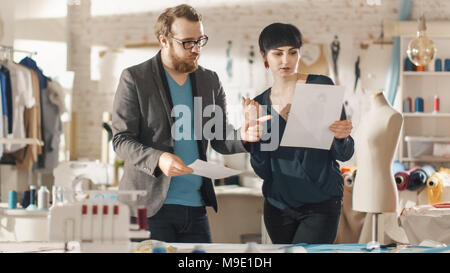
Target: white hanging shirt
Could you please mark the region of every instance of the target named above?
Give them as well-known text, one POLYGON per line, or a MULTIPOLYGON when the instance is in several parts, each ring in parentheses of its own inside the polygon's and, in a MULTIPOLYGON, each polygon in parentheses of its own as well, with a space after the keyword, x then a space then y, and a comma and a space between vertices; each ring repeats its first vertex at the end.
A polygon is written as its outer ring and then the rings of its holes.
MULTIPOLYGON (((10 72, 11 86, 12 93, 13 127, 12 134, 8 134, 7 137, 17 139, 26 138, 26 131, 24 123, 24 113, 25 107, 30 108, 34 106, 36 102, 33 94, 32 79, 31 72, 25 67, 10 61, 6 65, 10 72)), ((5 152, 9 153, 14 152, 26 146, 28 144, 5 144, 5 152)))

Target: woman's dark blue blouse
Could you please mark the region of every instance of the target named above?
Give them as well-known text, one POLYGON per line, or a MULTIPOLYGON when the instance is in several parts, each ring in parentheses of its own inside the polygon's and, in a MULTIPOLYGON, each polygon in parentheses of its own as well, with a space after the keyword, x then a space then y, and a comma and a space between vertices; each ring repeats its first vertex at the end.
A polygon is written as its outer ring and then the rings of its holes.
MULTIPOLYGON (((261 144, 271 143, 270 139, 265 140, 255 143, 251 149, 251 165, 257 175, 263 179, 263 195, 271 204, 281 209, 300 207, 304 204, 317 203, 343 195, 343 178, 337 161, 345 162, 353 156, 354 150, 354 141, 350 135, 344 139, 334 139, 330 150, 279 146, 287 122, 271 107, 270 98, 271 87, 253 99, 263 106, 267 106, 268 115, 278 116, 264 123, 264 132, 271 132, 272 127, 279 126, 279 133, 277 149, 270 151, 261 151, 261 144)), ((307 79, 306 84, 334 84, 328 76, 310 74, 307 79)), ((341 116, 341 120, 346 120, 344 107, 341 116)))

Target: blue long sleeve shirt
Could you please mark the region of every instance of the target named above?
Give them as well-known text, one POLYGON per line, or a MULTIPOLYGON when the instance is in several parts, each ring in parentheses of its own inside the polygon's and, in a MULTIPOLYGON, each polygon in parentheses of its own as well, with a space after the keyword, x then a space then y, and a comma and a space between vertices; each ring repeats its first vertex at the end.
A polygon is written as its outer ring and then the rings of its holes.
MULTIPOLYGON (((269 143, 271 140, 260 141, 252 146, 251 157, 251 164, 256 174, 264 180, 263 187, 263 195, 271 204, 281 209, 301 207, 304 204, 321 202, 337 196, 343 196, 343 179, 337 160, 344 162, 348 160, 353 156, 354 150, 354 139, 350 136, 344 139, 334 139, 330 150, 309 148, 289 147, 279 146, 283 134, 286 126, 286 121, 271 107, 270 98, 271 87, 253 99, 261 105, 267 106, 268 114, 279 116, 264 123, 265 128, 265 132, 271 132, 271 128, 275 126, 279 126, 278 148, 272 151, 261 151, 261 144, 265 142, 269 143)), ((308 84, 333 84, 332 80, 326 76, 318 75, 309 75, 306 82, 308 84)), ((345 110, 343 109, 341 116, 341 120, 346 120, 345 110)))

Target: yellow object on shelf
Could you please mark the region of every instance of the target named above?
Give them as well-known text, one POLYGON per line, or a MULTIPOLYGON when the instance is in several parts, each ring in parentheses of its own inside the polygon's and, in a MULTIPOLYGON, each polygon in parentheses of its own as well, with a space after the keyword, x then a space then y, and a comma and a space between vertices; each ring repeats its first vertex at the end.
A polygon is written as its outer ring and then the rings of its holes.
MULTIPOLYGON (((450 169, 442 168, 440 170, 428 178, 426 186, 428 201, 430 205, 441 203, 443 202, 442 198, 444 189, 444 187, 449 186, 450 186, 450 169)), ((446 201, 450 201, 450 200, 443 200, 446 201)))

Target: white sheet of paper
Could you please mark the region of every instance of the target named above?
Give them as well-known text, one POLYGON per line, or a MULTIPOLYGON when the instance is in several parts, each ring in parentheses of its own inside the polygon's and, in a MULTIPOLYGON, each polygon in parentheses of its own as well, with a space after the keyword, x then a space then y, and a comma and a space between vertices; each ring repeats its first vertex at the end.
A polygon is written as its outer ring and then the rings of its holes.
POLYGON ((334 135, 328 128, 333 122, 340 119, 342 109, 345 90, 344 86, 309 84, 297 84, 291 105, 291 109, 286 127, 281 141, 280 146, 301 147, 330 150, 334 135))
POLYGON ((229 168, 216 164, 197 159, 196 161, 189 165, 187 166, 194 170, 193 174, 214 179, 220 179, 240 174, 242 171, 237 170, 229 168))

